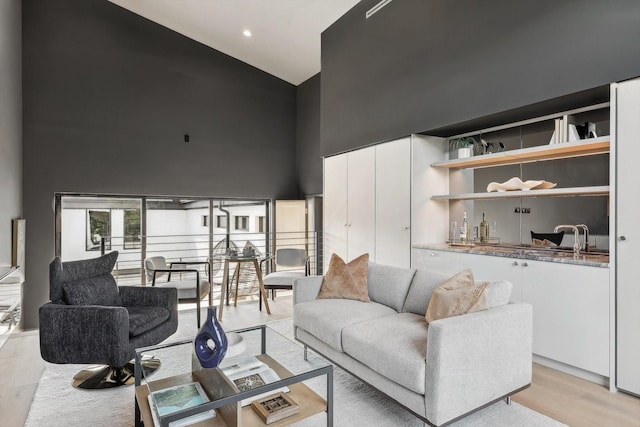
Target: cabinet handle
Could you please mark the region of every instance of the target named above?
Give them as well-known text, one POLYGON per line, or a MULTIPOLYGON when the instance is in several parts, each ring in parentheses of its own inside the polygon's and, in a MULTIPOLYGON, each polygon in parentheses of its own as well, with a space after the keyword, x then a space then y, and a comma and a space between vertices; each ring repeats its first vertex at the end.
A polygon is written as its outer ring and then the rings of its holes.
POLYGON ((514 261, 512 265, 514 266, 518 266, 520 264, 516 261, 514 261))
POLYGON ((625 241, 626 240, 626 236, 623 235, 619 237, 620 242, 621 241, 625 241))
POLYGON ((527 267, 528 265, 527 261, 526 263, 525 261, 523 264, 523 267, 527 267))
POLYGON ((409 227, 408 226, 403 229, 405 230, 409 230, 409 227))

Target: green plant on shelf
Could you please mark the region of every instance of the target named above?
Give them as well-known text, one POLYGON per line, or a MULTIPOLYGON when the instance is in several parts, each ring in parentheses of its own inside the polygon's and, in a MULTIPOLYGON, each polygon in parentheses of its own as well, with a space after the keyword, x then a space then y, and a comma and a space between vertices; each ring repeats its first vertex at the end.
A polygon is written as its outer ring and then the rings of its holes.
POLYGON ((475 144, 479 144, 478 143, 473 137, 463 137, 465 138, 460 138, 454 139, 450 141, 450 145, 452 150, 456 150, 462 148, 472 148, 475 144))

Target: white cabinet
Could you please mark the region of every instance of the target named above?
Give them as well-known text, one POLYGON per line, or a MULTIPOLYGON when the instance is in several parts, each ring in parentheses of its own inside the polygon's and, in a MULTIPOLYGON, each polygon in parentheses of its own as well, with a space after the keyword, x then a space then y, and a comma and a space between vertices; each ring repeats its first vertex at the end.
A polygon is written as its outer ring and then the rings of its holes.
POLYGON ((453 252, 428 249, 424 249, 414 248, 412 251, 412 258, 411 262, 413 268, 422 268, 440 272, 447 274, 453 275, 459 271, 458 269, 457 254, 453 252))
POLYGON ((400 267, 409 267, 411 251, 411 192, 411 141, 409 137, 376 146, 375 166, 375 262, 382 264, 400 267))
POLYGON ((342 257, 346 257, 347 251, 347 199, 348 195, 347 188, 347 155, 329 157, 324 159, 324 182, 323 207, 324 211, 323 236, 323 243, 324 251, 323 260, 324 270, 326 271, 332 253, 336 253, 342 257))
POLYGON ((469 268, 477 280, 508 280, 513 284, 512 301, 526 302, 533 305, 533 354, 605 377, 609 377, 609 269, 597 267, 530 260, 425 249, 414 249, 414 267, 430 269, 450 274, 469 268))
POLYGON ((528 267, 522 270, 523 299, 534 306, 533 339, 533 350, 535 354, 604 376, 609 378, 609 269, 596 267, 535 261, 527 261, 528 267))
POLYGON ((346 262, 364 253, 370 253, 373 261, 374 248, 375 226, 375 151, 374 146, 345 154, 326 158, 324 162, 324 268, 326 272, 332 252, 340 255, 346 262))
POLYGON ((447 191, 446 170, 424 167, 446 154, 446 145, 441 138, 413 135, 405 138, 326 158, 324 162, 324 267, 326 271, 332 252, 348 261, 368 251, 373 262, 407 268, 411 263, 411 241, 436 241, 446 238, 446 233, 432 225, 447 222, 448 208, 441 203, 431 200, 433 193, 447 191))
POLYGON ((640 146, 638 142, 640 134, 640 81, 638 79, 612 85, 612 94, 614 98, 612 120, 615 124, 616 142, 614 166, 617 175, 615 194, 615 230, 611 230, 615 237, 615 263, 617 302, 616 324, 617 328, 617 388, 640 395, 640 286, 637 278, 638 274, 634 264, 638 261, 637 248, 640 241, 640 229, 638 225, 638 214, 640 206, 637 198, 640 173, 637 162, 640 157, 640 146))

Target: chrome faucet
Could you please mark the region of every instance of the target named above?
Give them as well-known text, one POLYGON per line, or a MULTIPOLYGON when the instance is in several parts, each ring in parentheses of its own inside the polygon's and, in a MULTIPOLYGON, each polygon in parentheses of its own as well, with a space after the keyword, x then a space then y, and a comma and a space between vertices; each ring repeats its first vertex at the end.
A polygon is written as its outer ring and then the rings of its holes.
POLYGON ((573 225, 557 225, 554 229, 554 233, 559 231, 561 229, 565 228, 570 229, 574 231, 574 245, 573 247, 574 255, 578 255, 581 249, 580 241, 579 236, 579 231, 577 226, 573 225))
POLYGON ((585 252, 589 252, 590 245, 589 242, 589 228, 584 224, 579 224, 575 226, 583 229, 584 241, 584 245, 583 247, 585 252))

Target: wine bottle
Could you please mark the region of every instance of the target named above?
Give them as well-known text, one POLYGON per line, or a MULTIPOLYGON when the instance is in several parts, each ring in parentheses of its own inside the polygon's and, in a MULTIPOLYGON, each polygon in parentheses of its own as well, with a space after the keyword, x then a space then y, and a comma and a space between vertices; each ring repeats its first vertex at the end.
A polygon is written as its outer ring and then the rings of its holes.
POLYGON ((480 230, 480 241, 483 242, 487 242, 489 238, 489 225, 487 221, 486 220, 486 216, 484 212, 483 212, 482 216, 483 215, 479 230, 480 230))
POLYGON ((470 239, 470 230, 469 225, 467 219, 467 215, 465 211, 464 214, 462 224, 460 230, 460 239, 461 243, 469 243, 470 239))

